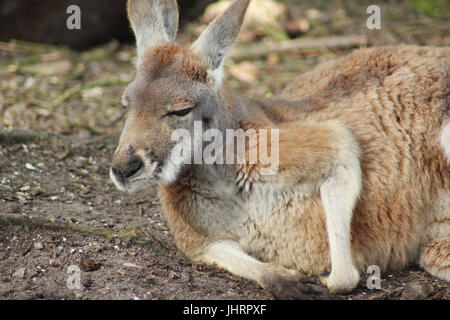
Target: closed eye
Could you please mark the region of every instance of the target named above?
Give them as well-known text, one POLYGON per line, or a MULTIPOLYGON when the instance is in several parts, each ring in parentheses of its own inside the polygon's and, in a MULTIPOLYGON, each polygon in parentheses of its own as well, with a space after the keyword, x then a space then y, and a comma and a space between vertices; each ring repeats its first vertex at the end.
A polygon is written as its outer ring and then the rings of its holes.
POLYGON ((193 107, 189 107, 191 108, 180 109, 182 110, 171 111, 167 113, 167 115, 172 116, 182 117, 185 116, 190 113, 193 109, 193 107))

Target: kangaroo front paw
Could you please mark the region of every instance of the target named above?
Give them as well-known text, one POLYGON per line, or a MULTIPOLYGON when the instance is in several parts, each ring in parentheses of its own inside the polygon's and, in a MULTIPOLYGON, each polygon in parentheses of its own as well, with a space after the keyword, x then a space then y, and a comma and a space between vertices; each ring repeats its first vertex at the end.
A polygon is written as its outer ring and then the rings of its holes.
POLYGON ((286 269, 281 272, 274 273, 265 279, 263 287, 270 292, 276 299, 285 300, 305 300, 314 298, 314 296, 323 293, 319 285, 312 279, 302 277, 296 272, 292 270, 286 270, 286 269))
POLYGON ((303 279, 302 278, 295 280, 285 279, 281 279, 277 282, 272 284, 271 288, 269 290, 274 296, 276 299, 285 300, 305 300, 314 298, 314 295, 319 295, 323 292, 316 283, 309 279, 303 279))
POLYGON ((331 272, 329 276, 323 277, 320 278, 321 282, 328 288, 330 292, 335 293, 347 293, 351 291, 358 285, 360 277, 359 272, 353 268, 345 272, 341 271, 342 272, 331 272))

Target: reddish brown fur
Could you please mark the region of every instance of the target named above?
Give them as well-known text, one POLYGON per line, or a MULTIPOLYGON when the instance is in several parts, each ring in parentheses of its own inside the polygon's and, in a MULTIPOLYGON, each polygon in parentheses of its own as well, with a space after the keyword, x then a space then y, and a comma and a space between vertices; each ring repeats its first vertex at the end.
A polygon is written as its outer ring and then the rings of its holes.
POLYGON ((194 53, 188 48, 181 47, 176 44, 171 44, 169 45, 155 47, 146 52, 141 63, 141 68, 148 69, 150 73, 155 74, 168 73, 177 74, 181 77, 185 76, 192 80, 207 83, 207 73, 209 66, 205 59, 194 53))
MULTIPOLYGON (((248 119, 242 120, 243 101, 233 96, 225 84, 219 92, 224 107, 230 118, 241 118, 240 128, 267 128, 282 120, 323 121, 329 119, 339 119, 350 126, 362 145, 363 188, 362 195, 355 211, 352 226, 352 248, 355 253, 354 260, 363 271, 369 261, 375 261, 383 269, 397 269, 413 262, 423 241, 423 231, 433 218, 423 213, 429 209, 439 189, 450 190, 450 172, 448 163, 436 142, 443 119, 439 116, 448 106, 442 103, 441 95, 448 82, 448 78, 437 79, 435 70, 422 70, 435 64, 433 55, 440 56, 445 52, 429 52, 419 48, 405 46, 396 48, 362 49, 336 62, 332 62, 298 78, 280 97, 292 101, 298 97, 311 98, 308 103, 313 104, 316 99, 318 106, 310 111, 293 113, 289 108, 272 121, 267 116, 271 116, 273 110, 267 105, 266 116, 258 112, 259 102, 245 99, 245 106, 250 114, 248 119), (418 77, 412 82, 404 82, 406 78, 401 78, 404 67, 411 68, 418 77), (429 106, 431 101, 435 101, 431 110, 427 107, 411 109, 402 106, 425 103, 429 106), (422 62, 430 59, 430 63, 416 63, 416 55, 421 56, 422 62), (387 144, 380 132, 384 132, 391 137, 387 144), (376 187, 380 192, 366 192, 376 187)), ((297 123, 281 125, 280 142, 280 168, 279 175, 285 179, 293 178, 290 171, 283 176, 284 167, 313 176, 315 171, 321 172, 328 163, 322 155, 329 157, 332 146, 326 146, 328 134, 319 127, 299 127, 297 123), (316 157, 312 151, 316 148, 320 151, 316 157), (314 130, 323 137, 315 136, 314 130), (297 130, 299 134, 289 133, 297 130)), ((170 203, 176 201, 167 193, 172 187, 161 188, 162 203, 170 203)), ((309 253, 310 258, 316 254, 329 262, 326 248, 321 252, 309 253)), ((324 228, 316 226, 315 230, 325 238, 324 228)), ((308 267, 314 269, 321 263, 311 262, 308 267)), ((276 113, 280 101, 274 101, 273 108, 276 113)), ((242 169, 251 172, 253 165, 242 169)), ((311 238, 297 241, 316 241, 311 238)), ((177 213, 169 209, 169 216, 177 213)), ((187 248, 183 246, 188 253, 193 249, 187 248)), ((326 271, 320 267, 317 271, 326 271)))

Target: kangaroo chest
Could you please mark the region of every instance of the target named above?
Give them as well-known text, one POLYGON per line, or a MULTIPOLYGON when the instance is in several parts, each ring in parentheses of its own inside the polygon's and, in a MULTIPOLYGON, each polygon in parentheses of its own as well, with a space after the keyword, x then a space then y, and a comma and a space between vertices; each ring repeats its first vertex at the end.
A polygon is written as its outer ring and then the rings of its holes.
POLYGON ((273 184, 267 185, 254 185, 249 192, 236 192, 218 184, 213 188, 207 188, 208 191, 203 193, 197 197, 198 209, 194 220, 206 230, 209 236, 218 240, 225 239, 232 239, 238 241, 246 252, 266 262, 276 262, 288 266, 293 266, 303 269, 297 263, 308 250, 302 247, 302 243, 310 243, 312 237, 314 243, 326 243, 325 223, 319 197, 316 193, 314 185, 300 184, 289 187, 273 184))

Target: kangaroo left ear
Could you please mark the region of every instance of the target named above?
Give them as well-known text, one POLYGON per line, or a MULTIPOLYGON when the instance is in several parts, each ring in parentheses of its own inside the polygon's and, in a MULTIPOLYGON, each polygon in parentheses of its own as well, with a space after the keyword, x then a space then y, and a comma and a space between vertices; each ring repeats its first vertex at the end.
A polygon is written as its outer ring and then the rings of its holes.
POLYGON ((192 45, 193 49, 207 58, 211 64, 210 74, 215 77, 216 87, 220 86, 222 75, 223 61, 228 50, 238 36, 245 14, 247 8, 251 0, 235 0, 230 6, 207 27, 196 41, 192 45))
POLYGON ((128 17, 136 37, 136 42, 138 57, 140 59, 146 50, 154 46, 167 44, 173 42, 176 36, 178 25, 178 10, 176 0, 128 0, 127 7, 128 17))

